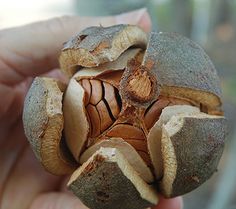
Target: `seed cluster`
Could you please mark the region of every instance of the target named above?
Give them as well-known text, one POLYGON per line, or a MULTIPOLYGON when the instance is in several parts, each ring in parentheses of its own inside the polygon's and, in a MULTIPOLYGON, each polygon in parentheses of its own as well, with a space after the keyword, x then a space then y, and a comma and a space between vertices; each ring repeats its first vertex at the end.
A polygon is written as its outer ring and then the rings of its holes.
MULTIPOLYGON (((127 142, 134 147, 139 154, 149 167, 152 167, 149 153, 148 152, 146 139, 147 137, 144 130, 150 130, 155 123, 159 118, 163 109, 168 106, 180 104, 182 105, 185 104, 191 105, 191 103, 182 99, 162 97, 162 95, 146 109, 143 113, 141 117, 142 122, 140 127, 134 126, 134 124, 127 123, 123 123, 119 120, 119 116, 122 107, 121 100, 118 89, 111 84, 102 80, 85 78, 79 81, 81 85, 85 91, 85 99, 84 104, 87 112, 88 118, 90 125, 90 129, 89 138, 93 139, 91 144, 96 143, 98 138, 101 140, 107 138, 116 137, 124 139, 127 142)), ((110 75, 110 79, 113 77, 110 75)))
POLYGON ((121 109, 121 105, 119 101, 120 100, 117 89, 115 88, 110 84, 106 82, 103 82, 99 80, 91 79, 82 79, 80 82, 85 91, 85 105, 87 112, 90 124, 90 137, 93 138, 98 136, 102 133, 114 123, 117 118, 119 113, 121 109))
POLYGON ((168 106, 177 105, 193 105, 191 102, 186 100, 174 98, 168 97, 159 97, 158 100, 157 100, 150 105, 146 110, 144 116, 144 121, 145 125, 148 130, 152 127, 159 118, 163 109, 168 106))

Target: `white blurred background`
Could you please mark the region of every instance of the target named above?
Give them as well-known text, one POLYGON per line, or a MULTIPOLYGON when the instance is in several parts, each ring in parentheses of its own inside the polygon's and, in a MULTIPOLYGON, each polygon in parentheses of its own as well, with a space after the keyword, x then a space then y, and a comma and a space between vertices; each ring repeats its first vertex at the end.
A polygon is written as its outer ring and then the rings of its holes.
POLYGON ((68 14, 76 14, 75 4, 76 2, 72 0, 0 0, 0 29, 3 28, 21 25, 24 24, 35 21, 42 20, 57 16, 68 14))

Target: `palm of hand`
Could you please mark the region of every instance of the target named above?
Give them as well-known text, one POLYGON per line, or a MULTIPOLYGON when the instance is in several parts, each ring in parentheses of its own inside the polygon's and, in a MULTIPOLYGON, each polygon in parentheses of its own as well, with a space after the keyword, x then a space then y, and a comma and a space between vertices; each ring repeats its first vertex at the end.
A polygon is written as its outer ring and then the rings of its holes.
MULTIPOLYGON (((66 182, 61 178, 53 176, 44 171, 44 170, 36 160, 24 135, 22 123, 22 110, 24 97, 28 89, 29 79, 15 86, 4 84, 1 80, 0 87, 0 96, 2 100, 0 116, 0 137, 1 135, 0 144, 1 148, 0 163, 1 161, 0 168, 1 171, 0 176, 0 196, 2 201, 1 204, 2 208, 19 208, 17 209, 29 208, 31 204, 33 208, 40 208, 44 205, 51 205, 56 204, 56 199, 61 198, 61 202, 65 202, 62 200, 71 199, 70 204, 81 204, 68 194, 64 192, 64 185, 66 182)), ((1 70, 4 67, 0 65, 1 70)))
MULTIPOLYGON (((65 186, 66 182, 64 178, 61 178, 48 174, 37 161, 33 154, 24 134, 22 119, 22 112, 24 99, 34 75, 39 75, 53 69, 58 66, 57 59, 57 54, 65 37, 58 38, 57 43, 51 43, 54 47, 37 52, 30 50, 36 47, 37 43, 28 37, 39 25, 36 24, 23 27, 24 29, 19 28, 2 31, 0 35, 0 45, 1 45, 0 60, 0 136, 0 208, 6 209, 51 208, 76 208, 85 208, 77 198, 66 192, 65 186), (18 38, 23 42, 18 42, 15 34, 18 34, 18 38)), ((46 33, 42 29, 41 33, 46 33)), ((45 38, 46 45, 48 40, 45 38)), ((44 28, 46 26, 41 23, 44 28)))

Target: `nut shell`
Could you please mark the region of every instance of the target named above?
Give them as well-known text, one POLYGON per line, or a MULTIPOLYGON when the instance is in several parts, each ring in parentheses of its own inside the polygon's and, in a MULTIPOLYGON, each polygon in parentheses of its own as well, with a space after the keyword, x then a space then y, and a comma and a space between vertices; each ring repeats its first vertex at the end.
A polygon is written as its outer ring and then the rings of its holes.
POLYGON ((112 139, 104 140, 90 147, 81 155, 80 160, 81 164, 82 164, 88 160, 94 153, 102 147, 110 147, 115 148, 124 155, 129 163, 145 182, 150 183, 154 182, 154 178, 150 169, 143 160, 135 149, 128 143, 124 140, 120 138, 110 138, 112 139))
POLYGON ((161 87, 161 94, 192 99, 208 106, 213 109, 221 105, 221 99, 220 101, 221 93, 219 79, 216 70, 209 57, 199 45, 185 37, 176 33, 162 32, 158 33, 153 31, 150 35, 149 42, 144 57, 142 65, 148 68, 152 73, 156 75, 157 81, 161 87))
POLYGON ((73 174, 68 184, 69 188, 73 191, 73 193, 79 197, 82 202, 92 209, 111 209, 109 208, 118 209, 124 208, 135 209, 142 209, 156 205, 158 202, 157 194, 151 186, 144 182, 120 152, 114 148, 101 148, 85 163, 77 170, 73 174))
POLYGON ((142 59, 143 53, 143 51, 139 48, 131 48, 122 53, 117 59, 111 62, 105 63, 100 65, 96 67, 85 67, 81 69, 76 73, 75 73, 73 77, 75 78, 82 77, 93 77, 101 75, 104 73, 109 72, 113 72, 119 70, 124 70, 126 67, 129 60, 134 59, 142 59))
MULTIPOLYGON (((147 143, 149 152, 153 166, 155 174, 157 180, 160 180, 163 176, 163 157, 161 151, 161 147, 162 129, 163 125, 164 125, 170 120, 172 116, 185 115, 192 115, 198 113, 200 113, 200 110, 196 107, 191 106, 187 105, 175 105, 173 106, 169 106, 163 109, 159 119, 150 130, 147 137, 147 143)), ((178 139, 181 140, 183 139, 178 139)))
POLYGON ((115 60, 127 49, 132 46, 137 46, 143 48, 145 48, 147 41, 147 37, 146 33, 142 31, 139 27, 131 25, 117 25, 109 27, 89 27, 82 31, 67 42, 65 44, 59 59, 61 67, 69 76, 73 75, 76 71, 75 66, 94 67, 107 62, 111 62, 115 60))
POLYGON ((173 116, 167 124, 163 126, 162 131, 161 148, 163 160, 163 177, 160 185, 162 193, 167 197, 172 197, 182 195, 196 188, 210 178, 217 169, 218 164, 224 148, 224 140, 226 136, 226 121, 224 117, 216 116, 212 116, 202 113, 200 113, 193 116, 173 116))
MULTIPOLYGON (((23 117, 23 121, 25 133, 29 141, 36 156, 46 170, 56 175, 68 174, 73 172, 75 170, 76 166, 74 161, 71 157, 67 158, 69 153, 65 155, 62 149, 61 142, 62 144, 62 133, 64 122, 62 111, 62 92, 66 87, 60 82, 53 79, 47 78, 41 78, 37 77, 34 80, 28 93, 27 94, 24 105, 23 117)), ((63 144, 64 149, 66 144, 63 144)))

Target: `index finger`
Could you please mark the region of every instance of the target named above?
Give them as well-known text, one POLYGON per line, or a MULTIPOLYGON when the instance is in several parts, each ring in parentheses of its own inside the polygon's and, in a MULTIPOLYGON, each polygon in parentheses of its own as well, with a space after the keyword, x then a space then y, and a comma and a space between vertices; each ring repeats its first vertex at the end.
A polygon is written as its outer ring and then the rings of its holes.
POLYGON ((14 84, 23 81, 26 77, 39 75, 57 67, 58 67, 58 56, 63 42, 73 35, 86 27, 94 25, 99 25, 108 26, 121 23, 138 24, 145 30, 150 30, 150 19, 145 9, 141 9, 133 12, 116 16, 104 17, 89 17, 67 16, 56 18, 46 21, 39 22, 19 27, 6 30, 0 32, 0 43, 1 47, 0 58, 0 82, 7 84, 14 84))
POLYGON ((183 202, 182 197, 178 197, 169 199, 166 199, 162 197, 159 197, 159 201, 158 205, 152 208, 153 209, 182 209, 183 207, 183 202))

